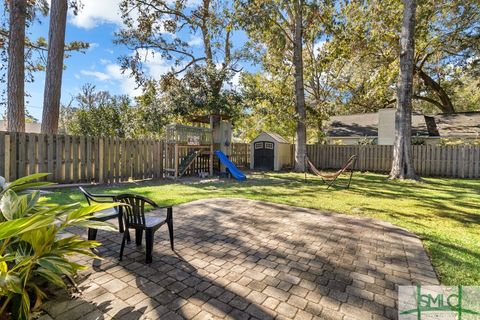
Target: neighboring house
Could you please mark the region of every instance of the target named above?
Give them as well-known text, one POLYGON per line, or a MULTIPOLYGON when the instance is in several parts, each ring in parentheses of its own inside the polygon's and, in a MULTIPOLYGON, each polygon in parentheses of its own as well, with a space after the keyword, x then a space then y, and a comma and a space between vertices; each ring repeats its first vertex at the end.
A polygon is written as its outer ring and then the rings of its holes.
MULTIPOLYGON (((41 123, 26 123, 25 126, 25 132, 28 133, 41 133, 41 123)), ((0 120, 0 131, 7 131, 7 124, 5 120, 0 120)))
MULTIPOLYGON (((325 132, 327 143, 332 144, 336 143, 350 145, 361 143, 366 140, 381 145, 393 145, 395 134, 395 109, 390 109, 382 109, 375 113, 357 114, 331 117, 325 132)), ((416 113, 412 115, 412 136, 422 139, 427 144, 437 144, 441 138, 470 139, 476 139, 480 138, 480 112, 464 112, 460 113, 429 115, 424 115, 416 113)))

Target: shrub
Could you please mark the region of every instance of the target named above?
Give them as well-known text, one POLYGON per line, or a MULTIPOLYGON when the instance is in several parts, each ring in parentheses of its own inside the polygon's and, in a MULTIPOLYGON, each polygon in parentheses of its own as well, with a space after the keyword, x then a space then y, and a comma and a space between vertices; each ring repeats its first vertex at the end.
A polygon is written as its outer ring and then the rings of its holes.
POLYGON ((370 138, 366 136, 358 140, 358 145, 377 145, 378 143, 378 142, 377 138, 370 138))
POLYGON ((332 140, 331 143, 333 145, 344 145, 344 141, 340 139, 334 139, 336 140, 332 140))
POLYGON ((0 317, 11 317, 17 319, 29 319, 40 306, 47 295, 45 290, 46 284, 66 288, 66 280, 73 282, 76 272, 87 267, 69 261, 69 256, 78 254, 96 257, 90 249, 100 244, 94 241, 88 241, 76 235, 68 233, 67 228, 74 226, 107 229, 115 229, 112 225, 101 222, 90 220, 92 213, 111 207, 115 204, 106 204, 82 207, 77 203, 69 205, 50 205, 41 200, 39 191, 28 191, 29 188, 41 186, 48 183, 36 181, 48 174, 37 174, 22 178, 8 184, 3 177, 0 177, 0 317))
POLYGON ((417 136, 413 137, 412 136, 411 143, 413 145, 425 145, 426 143, 424 138, 417 136))
POLYGON ((469 146, 467 145, 474 146, 479 146, 480 144, 480 139, 478 138, 471 139, 455 138, 443 138, 441 139, 440 140, 439 145, 444 146, 458 146, 462 145, 469 146))

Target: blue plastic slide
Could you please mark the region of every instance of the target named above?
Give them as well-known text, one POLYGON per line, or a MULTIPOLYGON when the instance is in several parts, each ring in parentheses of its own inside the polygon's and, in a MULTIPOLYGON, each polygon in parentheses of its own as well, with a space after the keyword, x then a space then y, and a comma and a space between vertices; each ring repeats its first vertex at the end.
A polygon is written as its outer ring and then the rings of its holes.
POLYGON ((229 170, 232 176, 236 179, 240 181, 246 180, 246 175, 237 168, 227 157, 222 151, 217 150, 216 152, 215 150, 215 155, 219 158, 220 162, 229 170))

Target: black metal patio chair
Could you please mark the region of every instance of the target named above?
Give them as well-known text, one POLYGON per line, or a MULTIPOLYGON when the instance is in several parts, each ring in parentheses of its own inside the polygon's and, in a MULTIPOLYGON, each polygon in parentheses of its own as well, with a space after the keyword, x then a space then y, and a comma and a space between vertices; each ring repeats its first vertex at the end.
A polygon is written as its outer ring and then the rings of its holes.
MULTIPOLYGON (((119 228, 119 232, 122 233, 124 232, 124 225, 123 220, 121 214, 117 208, 110 208, 95 213, 93 218, 90 219, 100 221, 105 221, 116 218, 118 219, 119 228)), ((91 205, 94 203, 111 203, 115 202, 116 195, 106 194, 93 194, 89 192, 82 187, 79 187, 80 190, 84 195, 89 205, 91 205)), ((88 240, 96 240, 97 233, 98 229, 88 228, 88 240)))
POLYGON ((122 260, 125 243, 129 237, 129 229, 135 229, 137 246, 141 245, 143 233, 145 230, 146 250, 146 263, 151 263, 155 231, 159 229, 162 225, 167 224, 168 227, 171 249, 174 250, 173 230, 173 210, 172 206, 159 207, 154 201, 142 196, 131 194, 121 194, 114 199, 118 202, 126 204, 125 206, 119 206, 118 210, 122 214, 125 225, 125 231, 120 250, 120 260, 122 260), (145 205, 150 205, 155 209, 147 215, 145 215, 145 205), (161 216, 165 211, 167 211, 165 215, 161 216))

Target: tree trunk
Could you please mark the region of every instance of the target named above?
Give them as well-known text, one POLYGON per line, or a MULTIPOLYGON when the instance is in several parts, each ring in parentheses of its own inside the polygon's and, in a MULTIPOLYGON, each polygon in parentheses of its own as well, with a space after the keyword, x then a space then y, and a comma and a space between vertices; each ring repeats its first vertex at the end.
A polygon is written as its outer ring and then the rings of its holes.
POLYGON ((306 143, 306 112, 304 86, 303 67, 303 58, 302 54, 303 50, 303 16, 302 12, 303 6, 303 0, 294 0, 294 25, 295 27, 293 49, 293 57, 295 84, 295 107, 297 115, 295 150, 295 171, 300 172, 305 172, 306 143))
POLYGON ((7 92, 7 130, 15 132, 25 132, 25 69, 25 29, 27 4, 26 0, 11 0, 9 3, 9 26, 8 59, 7 92))
POLYGON ((317 115, 317 143, 319 144, 323 143, 324 139, 323 125, 323 121, 320 115, 317 115))
POLYGON ((443 113, 454 113, 455 110, 450 98, 445 90, 441 86, 441 85, 432 78, 421 69, 416 68, 416 72, 422 80, 427 87, 434 91, 440 100, 441 103, 434 105, 437 105, 443 113))
POLYGON ((415 173, 413 165, 411 141, 412 98, 413 94, 414 54, 415 50, 414 45, 416 0, 403 0, 404 6, 403 22, 400 40, 400 73, 397 88, 397 109, 395 117, 395 136, 392 168, 390 174, 390 179, 418 179, 415 173))
POLYGON ((51 5, 49 33, 48 58, 47 62, 43 110, 42 125, 41 129, 42 133, 48 133, 55 134, 58 130, 59 115, 61 95, 61 90, 63 67, 64 58, 65 38, 66 22, 68 6, 67 0, 52 0, 51 5))

